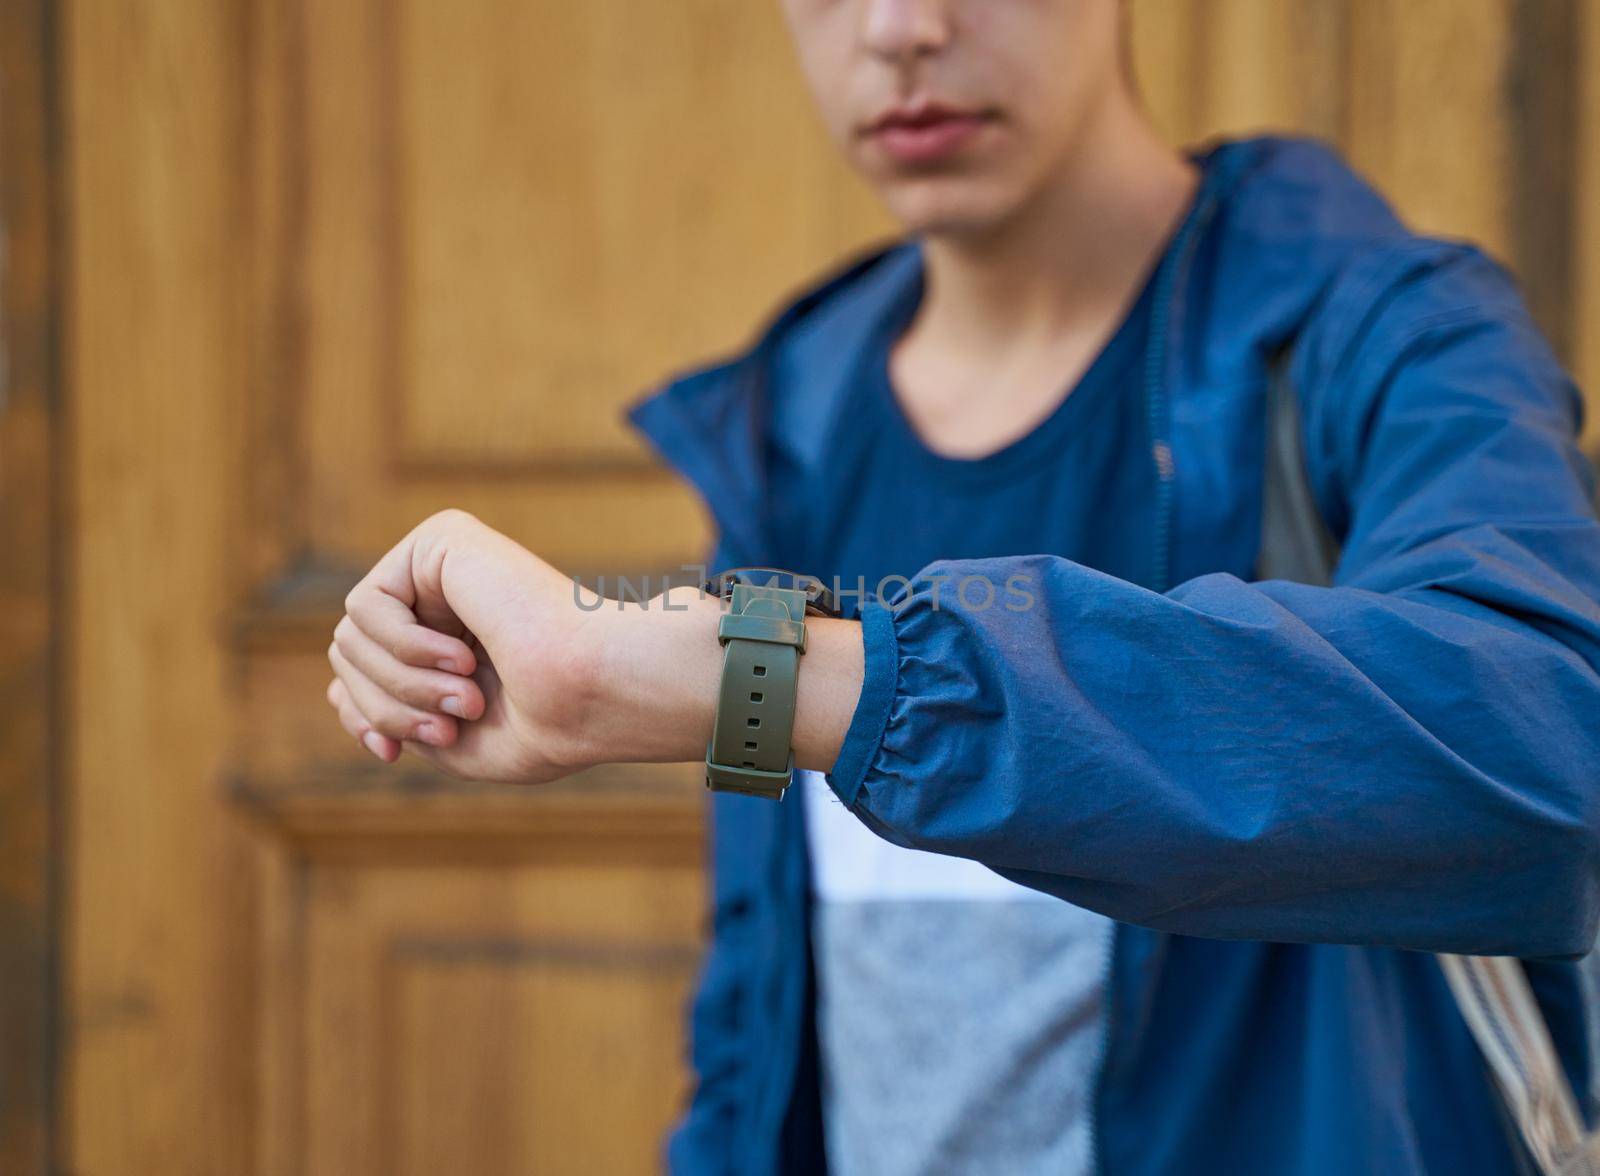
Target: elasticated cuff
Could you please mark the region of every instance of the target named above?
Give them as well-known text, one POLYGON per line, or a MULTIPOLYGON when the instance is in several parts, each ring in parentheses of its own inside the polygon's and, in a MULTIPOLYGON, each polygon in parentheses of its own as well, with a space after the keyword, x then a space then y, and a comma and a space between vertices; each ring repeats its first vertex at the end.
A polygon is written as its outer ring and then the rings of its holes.
POLYGON ((833 769, 825 778, 846 807, 853 807, 866 775, 883 739, 897 682, 898 650, 892 610, 880 603, 870 602, 862 607, 860 616, 863 632, 865 659, 863 687, 848 730, 833 769))

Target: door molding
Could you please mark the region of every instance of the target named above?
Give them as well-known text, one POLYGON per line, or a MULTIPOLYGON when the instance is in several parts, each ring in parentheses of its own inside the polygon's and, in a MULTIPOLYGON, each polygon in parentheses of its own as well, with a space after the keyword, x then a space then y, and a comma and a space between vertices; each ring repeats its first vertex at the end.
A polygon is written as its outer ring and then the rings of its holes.
POLYGON ((40 1176, 55 1168, 57 1105, 61 758, 64 724, 62 608, 64 579, 62 407, 59 188, 60 137, 56 10, 43 0, 0 5, 0 143, 4 149, 4 170, 0 174, 0 458, 0 639, 7 653, 0 661, 0 1043, 0 1176, 40 1176))

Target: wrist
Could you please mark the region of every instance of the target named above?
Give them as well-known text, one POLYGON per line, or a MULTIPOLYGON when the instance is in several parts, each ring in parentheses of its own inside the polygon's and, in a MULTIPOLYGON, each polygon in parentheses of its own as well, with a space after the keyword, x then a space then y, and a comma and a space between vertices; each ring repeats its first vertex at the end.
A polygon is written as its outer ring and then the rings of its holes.
MULTIPOLYGON (((721 600, 691 587, 680 587, 641 603, 608 603, 595 613, 597 637, 590 650, 584 742, 592 762, 691 762, 704 758, 716 715, 724 657, 717 631, 723 608, 721 600)), ((797 700, 792 742, 797 766, 822 771, 832 770, 863 687, 864 661, 861 626, 855 621, 813 617, 807 620, 807 653, 800 658, 797 700)))
POLYGON ((643 602, 608 603, 595 614, 599 636, 589 670, 592 685, 589 727, 595 762, 689 762, 703 757, 714 719, 723 656, 716 632, 721 610, 720 601, 692 587, 677 587, 643 602))
POLYGON ((864 651, 862 625, 857 621, 831 618, 813 618, 807 621, 808 652, 800 659, 799 688, 792 742, 797 767, 830 773, 839 754, 859 700, 864 679, 864 651))

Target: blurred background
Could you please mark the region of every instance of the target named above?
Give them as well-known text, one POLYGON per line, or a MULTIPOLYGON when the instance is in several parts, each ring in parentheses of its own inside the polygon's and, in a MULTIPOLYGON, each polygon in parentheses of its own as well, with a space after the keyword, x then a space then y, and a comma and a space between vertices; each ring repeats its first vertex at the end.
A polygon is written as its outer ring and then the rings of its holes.
MULTIPOLYGON (((663 570, 702 554, 708 530, 696 505, 618 424, 621 406, 675 371, 739 346, 797 283, 892 228, 833 156, 809 110, 774 0, 0 0, 0 1154, 0 1174, 640 1173, 657 1168, 658 1138, 686 1093, 680 1013, 702 936, 701 791, 693 766, 604 771, 535 792, 448 785, 416 768, 382 771, 343 734, 323 701, 326 647, 345 590, 381 551, 432 510, 464 506, 567 570, 663 570)), ((1600 382, 1600 4, 1582 0, 1134 0, 1138 74, 1157 121, 1176 143, 1270 127, 1332 139, 1422 228, 1476 238, 1518 271, 1539 318, 1581 380, 1600 382)))

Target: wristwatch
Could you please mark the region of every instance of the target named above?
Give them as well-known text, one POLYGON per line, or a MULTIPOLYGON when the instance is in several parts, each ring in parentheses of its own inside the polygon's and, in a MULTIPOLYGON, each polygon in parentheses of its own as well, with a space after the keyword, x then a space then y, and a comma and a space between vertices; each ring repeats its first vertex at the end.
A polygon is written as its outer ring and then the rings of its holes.
POLYGON ((736 568, 707 581, 703 590, 724 600, 725 610, 719 622, 718 638, 725 651, 717 711, 706 759, 706 782, 709 789, 780 800, 793 778, 792 738, 800 657, 805 651, 807 615, 839 616, 832 593, 816 578, 772 568, 736 568))

